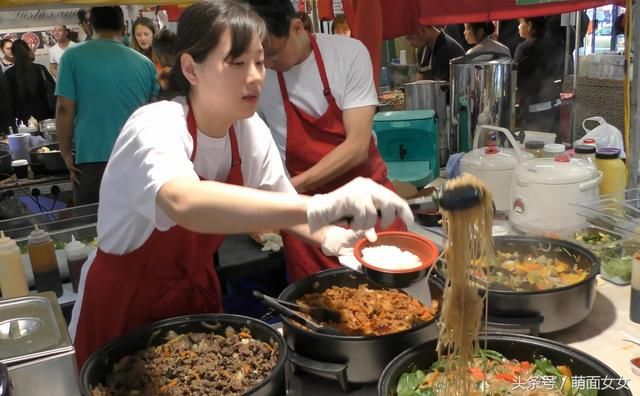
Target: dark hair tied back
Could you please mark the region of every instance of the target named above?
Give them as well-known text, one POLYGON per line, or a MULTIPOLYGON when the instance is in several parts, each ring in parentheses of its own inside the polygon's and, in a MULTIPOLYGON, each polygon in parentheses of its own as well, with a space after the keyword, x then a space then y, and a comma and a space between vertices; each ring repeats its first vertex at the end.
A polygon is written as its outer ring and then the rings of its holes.
POLYGON ((168 96, 185 95, 190 92, 190 84, 183 74, 180 59, 183 54, 190 54, 197 63, 203 62, 210 52, 217 47, 223 34, 228 30, 231 35, 231 48, 226 58, 230 60, 239 57, 249 48, 256 36, 262 41, 266 36, 266 25, 247 3, 230 0, 202 0, 188 7, 182 14, 179 20, 175 45, 176 60, 169 79, 168 96))

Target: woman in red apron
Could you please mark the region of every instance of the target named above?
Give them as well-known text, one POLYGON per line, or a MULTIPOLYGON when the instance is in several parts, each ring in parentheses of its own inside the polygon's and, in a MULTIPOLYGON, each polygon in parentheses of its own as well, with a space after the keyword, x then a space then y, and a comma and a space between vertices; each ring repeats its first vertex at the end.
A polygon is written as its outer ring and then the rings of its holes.
MULTIPOLYGON (((267 57, 271 56, 279 59, 274 60, 267 58, 267 66, 277 71, 277 78, 286 118, 286 145, 285 162, 289 175, 293 180, 313 167, 345 141, 347 132, 343 120, 343 112, 339 107, 332 92, 323 58, 314 34, 308 34, 308 43, 304 40, 306 33, 294 25, 300 21, 296 19, 291 20, 285 15, 294 15, 294 11, 289 0, 280 0, 267 3, 257 0, 249 0, 260 15, 265 19, 270 30, 270 35, 266 43, 267 57), (322 91, 308 93, 322 97, 328 105, 326 111, 318 117, 309 114, 297 106, 290 100, 283 72, 295 65, 308 61, 304 55, 310 45, 310 56, 314 57, 322 84, 322 91), (280 47, 276 52, 277 42, 280 41, 280 47)), ((322 270, 340 267, 337 257, 328 257, 319 249, 287 233, 283 234, 289 281, 294 281, 322 270)), ((368 142, 368 155, 366 160, 329 181, 304 192, 312 194, 325 193, 343 185, 357 177, 366 177, 392 190, 393 186, 387 177, 387 168, 378 151, 372 136, 368 142)), ((404 223, 397 221, 389 229, 398 230, 407 230, 404 223)), ((294 72, 303 74, 301 69, 294 72)), ((336 39, 338 46, 341 39, 336 39)), ((267 112, 266 106, 261 111, 267 112)), ((270 115, 265 114, 268 121, 270 115)), ((305 73, 311 70, 304 69, 305 73)))
POLYGON ((339 227, 325 226, 345 217, 353 217, 359 229, 370 227, 376 220, 375 216, 363 214, 372 205, 389 213, 390 208, 410 220, 410 210, 399 197, 367 180, 357 180, 334 192, 308 197, 297 195, 288 180, 268 129, 254 113, 264 77, 262 42, 265 27, 260 18, 247 6, 231 0, 218 0, 197 3, 184 11, 178 27, 177 47, 179 62, 173 71, 171 87, 177 94, 173 99, 145 106, 132 115, 117 139, 103 180, 98 218, 98 251, 85 265, 70 327, 80 365, 103 344, 142 325, 180 315, 222 311, 219 282, 213 266, 213 255, 220 245, 225 233, 246 233, 268 228, 282 228, 323 246, 329 254, 338 254, 352 245, 358 234, 339 227), (358 200, 352 199, 355 191, 359 193, 358 200))

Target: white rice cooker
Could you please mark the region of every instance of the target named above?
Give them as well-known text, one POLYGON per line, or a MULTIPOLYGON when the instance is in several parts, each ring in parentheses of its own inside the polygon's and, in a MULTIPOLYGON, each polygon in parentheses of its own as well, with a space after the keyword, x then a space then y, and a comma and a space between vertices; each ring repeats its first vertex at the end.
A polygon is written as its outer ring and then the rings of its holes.
POLYGON ((512 176, 517 165, 521 162, 525 160, 534 158, 532 154, 520 151, 519 146, 508 129, 497 127, 484 125, 478 127, 474 137, 473 150, 463 156, 460 164, 462 173, 470 173, 482 180, 492 192, 495 205, 497 211, 508 212, 511 205, 510 197, 512 176), (494 131, 503 133, 514 148, 505 148, 493 146, 478 148, 478 143, 481 132, 494 131))
POLYGON ((527 233, 537 230, 555 231, 580 226, 585 220, 577 214, 577 208, 569 203, 578 203, 597 198, 598 194, 598 187, 602 178, 602 172, 597 170, 592 164, 585 160, 572 158, 560 155, 555 158, 542 158, 530 160, 519 164, 516 168, 512 183, 511 200, 511 206, 509 218, 513 227, 520 231, 527 233))

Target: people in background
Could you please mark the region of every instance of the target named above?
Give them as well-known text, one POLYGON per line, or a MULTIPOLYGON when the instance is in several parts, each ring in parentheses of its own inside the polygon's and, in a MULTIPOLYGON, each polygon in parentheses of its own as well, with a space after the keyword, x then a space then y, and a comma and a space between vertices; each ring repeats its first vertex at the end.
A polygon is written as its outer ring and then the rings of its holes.
POLYGON ((124 26, 123 13, 121 7, 93 7, 91 11, 91 24, 96 33, 91 41, 69 48, 62 57, 58 73, 56 125, 61 153, 74 184, 74 203, 79 205, 97 202, 100 182, 115 140, 128 117, 140 106, 149 102, 152 96, 157 94, 156 68, 149 59, 121 43, 124 26), (75 144, 75 163, 72 154, 72 139, 75 144))
POLYGON ((0 44, 2 51, 2 58, 0 61, 0 67, 3 73, 9 68, 13 66, 14 62, 13 51, 12 53, 12 48, 13 40, 6 38, 1 40, 0 44))
POLYGON ((58 25, 53 27, 53 34, 56 40, 56 44, 49 49, 50 67, 50 71, 54 78, 57 78, 57 73, 60 60, 64 52, 68 48, 72 47, 77 44, 73 42, 68 38, 69 33, 69 29, 64 25, 58 25))
POLYGON ((46 119, 53 118, 55 114, 55 108, 47 101, 47 84, 55 85, 55 81, 45 66, 34 63, 35 57, 34 50, 24 41, 19 39, 13 42, 12 50, 14 59, 14 66, 8 69, 5 73, 9 85, 13 107, 13 118, 18 120, 27 125, 30 118, 32 117, 39 121, 46 119))
MULTIPOLYGON (((309 194, 326 193, 358 177, 370 178, 389 189, 394 189, 387 177, 387 168, 376 147, 372 135, 373 117, 378 103, 370 56, 366 48, 360 41, 347 37, 323 34, 312 35, 305 31, 301 21, 297 16, 290 0, 247 0, 267 23, 269 34, 263 44, 265 48, 265 64, 267 71, 258 110, 270 128, 296 191, 309 194)), ((340 264, 335 257, 328 257, 317 247, 311 245, 289 233, 283 233, 283 239, 289 280, 294 281, 324 269, 337 268, 340 264)), ((397 230, 407 229, 400 221, 392 227, 397 230)))
POLYGON ((307 13, 303 11, 299 11, 297 14, 298 18, 303 22, 303 26, 306 31, 310 33, 313 33, 313 25, 310 17, 307 13))
POLYGON ((331 26, 331 30, 333 34, 346 36, 351 38, 351 31, 346 18, 345 14, 338 14, 333 21, 331 26))
POLYGON ((158 83, 159 81, 161 91, 165 91, 168 88, 170 72, 175 63, 175 52, 176 34, 168 29, 163 29, 154 36, 152 47, 153 53, 153 63, 160 67, 158 74, 158 83))
POLYGON ((454 39, 457 43, 461 45, 465 52, 469 50, 473 45, 469 44, 466 40, 464 35, 465 25, 463 24, 453 24, 444 26, 443 31, 448 35, 454 39))
POLYGON ((494 40, 490 37, 495 31, 495 25, 490 21, 485 22, 475 23, 465 23, 464 37, 469 44, 474 45, 466 53, 467 55, 471 54, 492 53, 503 55, 505 57, 511 58, 511 54, 508 48, 503 44, 494 40))
POLYGON ((418 71, 417 79, 422 80, 426 79, 431 80, 441 80, 448 81, 450 77, 449 64, 450 60, 464 55, 464 50, 456 41, 437 27, 429 25, 420 25, 416 33, 406 37, 411 45, 419 49, 418 54, 418 71))
POLYGON ((132 31, 133 33, 130 42, 130 47, 144 55, 151 60, 153 60, 152 47, 153 40, 156 30, 154 23, 151 19, 144 17, 139 17, 134 22, 132 26, 132 31))
POLYGON ((80 25, 82 29, 82 34, 79 38, 79 41, 87 41, 92 39, 93 33, 93 29, 91 25, 90 11, 83 9, 79 9, 77 13, 78 20, 80 25))
POLYGON ((176 95, 172 100, 159 102, 141 108, 130 117, 116 143, 105 175, 98 212, 98 248, 85 265, 69 329, 73 339, 79 367, 100 346, 118 336, 155 321, 183 315, 219 312, 223 309, 220 285, 212 258, 227 234, 247 233, 268 229, 287 229, 323 247, 328 254, 350 254, 358 234, 351 230, 327 225, 335 219, 354 215, 353 230, 374 226, 377 219, 376 209, 380 209, 386 225, 398 216, 412 222, 411 210, 403 199, 369 180, 360 179, 326 195, 310 197, 297 195, 288 180, 269 130, 255 113, 264 75, 264 53, 261 45, 266 29, 261 20, 242 2, 227 0, 199 2, 184 11, 178 24, 176 47, 179 59, 172 71, 171 89, 176 95))
POLYGON ((547 21, 545 17, 537 17, 533 18, 520 18, 519 33, 525 40, 516 49, 514 60, 518 67, 517 82, 517 98, 519 106, 518 121, 520 127, 528 130, 558 133, 561 80, 563 72, 563 48, 548 37, 545 31, 547 21))
POLYGON ((0 73, 0 135, 3 135, 17 132, 13 110, 13 106, 11 96, 11 91, 6 77, 4 73, 0 73))
POLYGON ((512 58, 515 53, 517 47, 524 39, 519 35, 518 30, 519 23, 520 23, 518 19, 512 19, 508 20, 503 20, 499 21, 498 41, 508 47, 512 58))

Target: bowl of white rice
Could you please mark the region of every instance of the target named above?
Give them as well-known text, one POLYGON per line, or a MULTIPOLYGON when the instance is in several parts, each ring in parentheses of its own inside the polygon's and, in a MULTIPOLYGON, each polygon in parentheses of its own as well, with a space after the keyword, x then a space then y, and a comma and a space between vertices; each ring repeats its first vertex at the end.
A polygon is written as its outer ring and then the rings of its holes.
POLYGON ((438 248, 432 241, 420 235, 411 232, 393 231, 379 232, 377 242, 370 242, 365 238, 355 243, 354 250, 354 255, 361 264, 364 274, 372 281, 386 287, 399 288, 404 288, 424 278, 427 274, 429 269, 439 256, 438 248))

